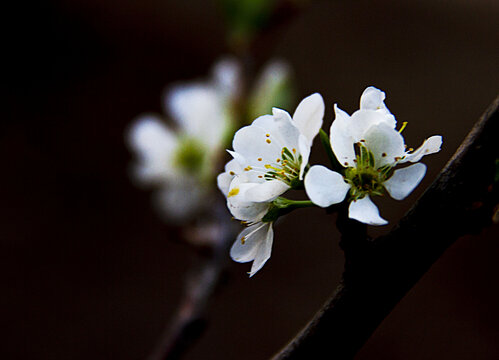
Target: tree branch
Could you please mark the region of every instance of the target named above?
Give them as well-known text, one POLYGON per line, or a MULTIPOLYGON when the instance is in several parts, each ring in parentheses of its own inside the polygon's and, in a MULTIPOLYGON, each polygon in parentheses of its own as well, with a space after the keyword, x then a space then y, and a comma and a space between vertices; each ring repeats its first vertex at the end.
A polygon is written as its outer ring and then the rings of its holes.
POLYGON ((367 238, 364 225, 349 219, 343 214, 338 217, 338 226, 343 234, 340 244, 345 253, 346 261, 342 281, 333 295, 311 321, 290 343, 274 356, 273 360, 294 359, 351 359, 364 344, 381 322, 451 244, 464 234, 477 232, 491 223, 494 208, 498 202, 498 191, 494 179, 496 169, 495 160, 499 158, 497 140, 499 132, 499 96, 475 125, 454 155, 436 179, 407 214, 390 233, 372 241, 367 238))
POLYGON ((213 218, 209 226, 202 229, 203 235, 193 230, 186 235, 192 237, 206 237, 197 241, 211 244, 211 250, 199 255, 203 258, 197 258, 196 264, 186 278, 184 293, 170 326, 166 328, 153 353, 149 356, 148 360, 179 359, 203 333, 206 325, 205 310, 211 297, 220 281, 221 275, 228 263, 227 254, 238 230, 236 224, 227 216, 225 203, 220 201, 213 205, 213 218))

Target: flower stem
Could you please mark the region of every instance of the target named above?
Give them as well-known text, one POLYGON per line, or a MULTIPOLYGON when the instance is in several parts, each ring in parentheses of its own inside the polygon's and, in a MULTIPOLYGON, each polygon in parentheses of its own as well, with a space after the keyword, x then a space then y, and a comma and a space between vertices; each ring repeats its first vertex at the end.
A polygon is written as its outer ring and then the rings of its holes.
POLYGON ((270 208, 267 213, 262 219, 263 222, 272 222, 276 221, 279 217, 287 214, 296 209, 317 206, 309 200, 302 200, 300 201, 288 199, 282 197, 278 197, 278 198, 274 200, 270 208))
POLYGON ((311 207, 316 206, 312 201, 308 200, 293 200, 281 197, 279 197, 274 201, 274 205, 279 208, 282 209, 288 209, 290 210, 300 208, 311 207))

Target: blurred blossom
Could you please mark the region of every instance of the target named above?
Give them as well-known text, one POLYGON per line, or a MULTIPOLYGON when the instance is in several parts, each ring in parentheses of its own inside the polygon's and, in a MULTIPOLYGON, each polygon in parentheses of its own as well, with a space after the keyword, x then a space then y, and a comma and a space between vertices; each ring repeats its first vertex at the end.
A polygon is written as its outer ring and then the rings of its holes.
POLYGON ((215 64, 209 81, 196 81, 175 84, 167 89, 164 99, 165 112, 173 122, 170 126, 158 115, 141 115, 134 122, 127 135, 127 143, 136 156, 136 162, 133 167, 133 177, 139 185, 152 186, 156 188, 155 201, 162 214, 171 222, 183 222, 198 212, 207 201, 213 186, 219 157, 225 146, 224 141, 234 128, 234 117, 233 106, 240 92, 240 67, 234 60, 224 59, 215 64))
POLYGON ((248 115, 250 119, 254 119, 262 114, 266 114, 271 112, 272 107, 277 107, 285 109, 290 107, 294 101, 294 90, 291 73, 291 67, 285 62, 280 60, 270 62, 263 70, 261 74, 255 83, 249 97, 248 115))

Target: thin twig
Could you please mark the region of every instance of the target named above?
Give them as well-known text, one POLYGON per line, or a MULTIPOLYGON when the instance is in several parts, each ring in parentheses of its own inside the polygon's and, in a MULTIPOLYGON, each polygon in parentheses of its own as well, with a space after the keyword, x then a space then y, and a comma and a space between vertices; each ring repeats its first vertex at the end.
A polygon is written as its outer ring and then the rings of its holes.
POLYGON ((497 142, 499 131, 499 96, 475 125, 455 154, 432 184, 408 213, 390 233, 372 241, 366 238, 364 227, 352 220, 339 216, 338 224, 344 235, 340 243, 345 253, 346 265, 341 283, 333 295, 311 321, 290 343, 274 356, 273 360, 294 359, 351 359, 364 344, 381 322, 451 244, 464 234, 477 232, 491 223, 494 208, 498 202, 498 185, 494 184, 495 162, 499 156, 497 142))
POLYGON ((209 301, 221 279, 221 275, 228 263, 228 250, 236 235, 235 223, 231 222, 224 203, 215 203, 214 208, 214 217, 204 236, 209 236, 213 246, 209 254, 204 254, 204 258, 198 258, 199 264, 193 267, 186 280, 184 294, 170 324, 166 329, 154 351, 148 359, 152 360, 179 359, 202 334, 206 325, 204 314, 209 301))

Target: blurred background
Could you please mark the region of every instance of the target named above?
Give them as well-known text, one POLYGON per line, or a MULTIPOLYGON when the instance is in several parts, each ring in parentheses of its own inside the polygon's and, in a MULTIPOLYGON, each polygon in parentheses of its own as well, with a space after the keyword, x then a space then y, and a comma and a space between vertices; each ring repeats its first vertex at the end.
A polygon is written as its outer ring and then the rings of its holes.
MULTIPOLYGON (((14 5, 4 32, 2 90, 4 102, 0 139, 2 166, 0 245, 3 290, 0 299, 4 332, 0 355, 1 359, 145 359, 157 342, 180 300, 186 274, 196 260, 191 248, 178 240, 179 229, 165 224, 151 207, 151 192, 135 188, 127 173, 133 157, 125 145, 124 134, 134 118, 144 112, 161 112, 161 93, 168 83, 205 76, 214 62, 229 51, 226 44, 226 25, 216 1, 56 0, 14 5)), ((499 3, 493 0, 403 1, 309 1, 275 16, 275 24, 260 34, 250 51, 256 69, 272 58, 286 59, 294 71, 298 100, 313 92, 320 91, 326 102, 325 130, 330 127, 333 102, 350 113, 357 109, 359 97, 366 86, 373 85, 387 92, 387 105, 399 121, 410 122, 404 133, 407 143, 416 147, 429 135, 442 134, 444 141, 441 153, 423 159, 429 170, 421 185, 403 203, 390 199, 380 202, 382 213, 393 225, 428 186, 499 91, 499 3)), ((266 359, 282 347, 311 317, 333 291, 341 276, 343 258, 334 219, 317 208, 295 211, 277 225, 272 258, 254 278, 247 278, 248 265, 231 262, 223 283, 209 303, 207 331, 186 355, 184 359, 266 359)), ((390 314, 361 351, 356 359, 499 359, 498 225, 457 241, 390 314)), ((318 142, 311 163, 326 159, 318 142)), ((370 229, 374 236, 389 231, 390 226, 370 229)))

